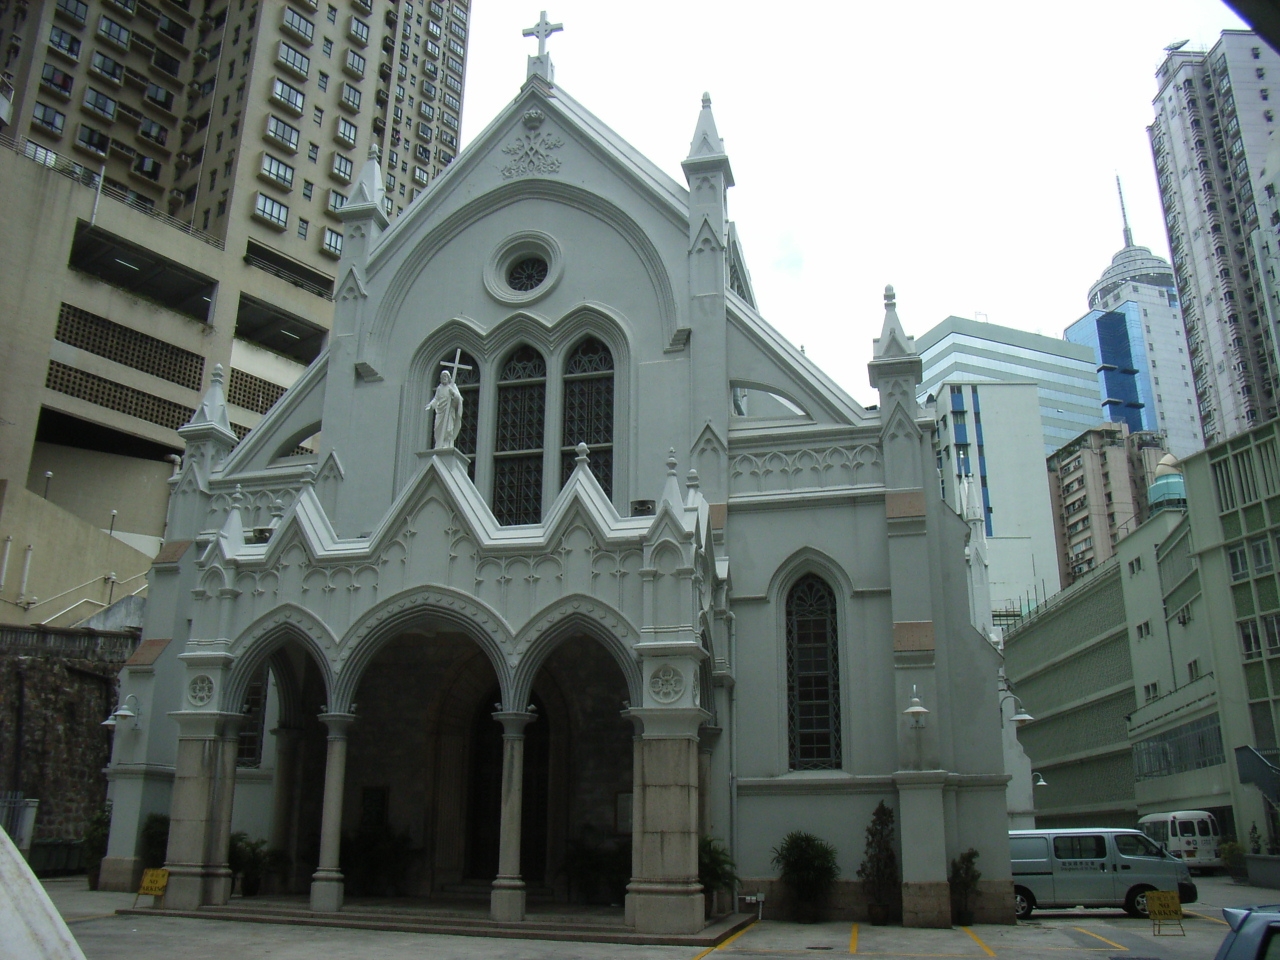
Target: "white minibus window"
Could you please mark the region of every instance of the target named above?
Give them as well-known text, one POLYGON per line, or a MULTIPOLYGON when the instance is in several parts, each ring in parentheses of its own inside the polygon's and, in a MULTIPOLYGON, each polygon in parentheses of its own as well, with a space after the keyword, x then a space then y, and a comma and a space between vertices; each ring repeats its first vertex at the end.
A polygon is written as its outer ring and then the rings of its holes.
POLYGON ((1179 835, 1183 837, 1194 837, 1196 833, 1195 821, 1186 820, 1178 822, 1179 835))
POLYGON ((1199 836, 1204 837, 1210 836, 1210 825, 1208 820, 1202 820, 1197 822, 1199 836))

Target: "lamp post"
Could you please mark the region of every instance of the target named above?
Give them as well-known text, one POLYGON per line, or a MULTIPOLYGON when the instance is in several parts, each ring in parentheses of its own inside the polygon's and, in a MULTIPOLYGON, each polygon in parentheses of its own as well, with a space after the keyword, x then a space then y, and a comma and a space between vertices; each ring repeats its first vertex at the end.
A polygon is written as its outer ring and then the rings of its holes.
POLYGON ((100 725, 110 728, 116 727, 119 721, 133 719, 133 729, 138 729, 140 718, 143 712, 137 695, 129 694, 100 725), (129 707, 130 700, 135 705, 136 709, 129 707))
POLYGON ((999 703, 999 711, 1002 724, 1004 722, 1003 707, 1004 702, 1011 700, 1015 701, 1017 711, 1010 719, 1019 727, 1035 719, 1024 708, 1019 698, 1015 695, 1009 693, 1002 697, 999 703))

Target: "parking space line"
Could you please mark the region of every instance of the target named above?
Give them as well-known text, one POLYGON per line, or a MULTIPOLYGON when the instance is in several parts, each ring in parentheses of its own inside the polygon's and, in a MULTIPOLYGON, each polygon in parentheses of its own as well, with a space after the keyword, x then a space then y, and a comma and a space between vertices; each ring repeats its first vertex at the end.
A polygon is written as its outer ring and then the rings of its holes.
POLYGON ((858 946, 858 923, 852 924, 849 946, 849 954, 856 954, 858 946))
POLYGON ((717 946, 708 948, 695 956, 692 960, 702 960, 714 951, 723 949, 747 932, 754 925, 756 921, 752 921, 748 925, 729 937, 717 946))
POLYGON ((68 924, 103 919, 113 918, 118 915, 114 913, 107 914, 78 916, 64 920, 68 924))
POLYGON ((1183 909, 1184 915, 1197 918, 1224 925, 1229 925, 1226 921, 1195 912, 1183 909))
POLYGON ((1128 948, 1108 939, 1081 927, 1073 927, 1073 929, 1095 938, 1117 949, 1128 952, 1128 948))
POLYGON ((978 937, 969 926, 961 927, 982 949, 988 957, 994 958, 996 955, 993 950, 978 937))

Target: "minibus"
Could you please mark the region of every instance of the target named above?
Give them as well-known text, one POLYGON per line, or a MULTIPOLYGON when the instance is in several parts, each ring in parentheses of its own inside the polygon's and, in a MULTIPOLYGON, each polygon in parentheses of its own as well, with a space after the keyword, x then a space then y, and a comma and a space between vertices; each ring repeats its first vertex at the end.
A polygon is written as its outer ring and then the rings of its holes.
POLYGON ((1209 812, 1198 810, 1185 810, 1147 815, 1139 819, 1139 828, 1151 839, 1162 846, 1175 857, 1182 859, 1191 870, 1208 870, 1221 868, 1223 864, 1219 854, 1220 832, 1216 818, 1209 812))

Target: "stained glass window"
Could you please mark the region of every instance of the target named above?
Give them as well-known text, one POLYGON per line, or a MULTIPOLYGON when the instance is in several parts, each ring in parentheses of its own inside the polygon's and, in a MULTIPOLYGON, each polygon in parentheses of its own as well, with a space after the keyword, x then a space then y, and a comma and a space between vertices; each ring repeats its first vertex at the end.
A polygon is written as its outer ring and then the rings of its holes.
POLYGON ((796 582, 786 597, 786 643, 790 768, 794 770, 819 769, 839 769, 841 765, 841 741, 836 607, 834 591, 822 578, 809 573, 796 582))
POLYGON ((532 256, 523 259, 512 266, 508 273, 508 283, 511 288, 518 291, 525 292, 535 289, 545 281, 548 274, 548 263, 540 257, 532 256))
POLYGON ((469 458, 468 474, 474 482, 478 429, 478 411, 480 392, 480 380, 479 365, 471 355, 463 351, 459 354, 456 347, 451 347, 442 357, 435 373, 437 379, 441 370, 449 370, 451 374, 455 373, 454 361, 456 355, 458 365, 453 379, 463 398, 463 414, 460 428, 454 447, 469 458))
POLYGON ((562 438, 562 485, 566 482, 574 467, 576 456, 574 447, 583 441, 590 447, 590 468, 607 496, 612 496, 614 404, 614 362, 608 347, 598 339, 592 337, 584 340, 570 353, 565 365, 564 382, 564 404, 562 438))
POLYGON ((525 344, 513 351, 503 365, 498 384, 497 429, 494 459, 493 513, 503 525, 538 523, 541 519, 546 383, 546 363, 541 353, 525 344))

